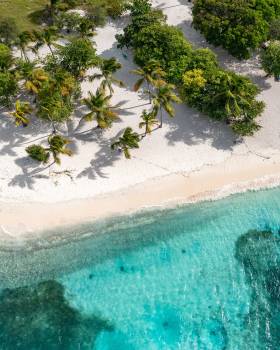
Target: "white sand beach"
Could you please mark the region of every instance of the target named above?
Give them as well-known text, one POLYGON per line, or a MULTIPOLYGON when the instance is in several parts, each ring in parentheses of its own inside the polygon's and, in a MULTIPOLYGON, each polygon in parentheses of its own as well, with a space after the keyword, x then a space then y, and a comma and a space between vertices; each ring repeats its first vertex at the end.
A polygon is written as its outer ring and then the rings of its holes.
MULTIPOLYGON (((168 23, 182 28, 186 36, 195 46, 211 47, 217 54, 220 62, 223 66, 250 77, 262 90, 260 97, 267 105, 260 122, 263 128, 253 137, 245 138, 242 142, 238 142, 228 126, 211 120, 183 104, 176 107, 176 116, 173 120, 165 115, 163 128, 144 138, 139 149, 132 151, 132 160, 126 160, 123 155, 110 150, 111 139, 119 136, 127 126, 132 126, 135 130, 144 131, 138 129, 139 117, 144 108, 149 108, 147 99, 132 90, 136 77, 129 72, 135 68, 131 52, 122 52, 116 48, 115 34, 120 33, 127 20, 112 21, 103 28, 98 29, 98 34, 95 38, 98 53, 104 57, 116 57, 123 65, 117 76, 126 84, 125 88, 115 87, 113 105, 122 104, 119 111, 121 120, 110 129, 103 132, 92 130, 93 125, 89 123, 79 123, 82 111, 78 111, 72 120, 60 127, 60 131, 72 140, 73 157, 63 157, 61 166, 54 165, 50 167, 40 166, 26 156, 25 148, 30 144, 44 139, 50 130, 46 130, 46 123, 35 118, 27 129, 17 128, 10 117, 2 111, 0 131, 0 231, 3 237, 17 238, 30 233, 61 226, 77 224, 110 215, 123 214, 143 208, 220 197, 230 193, 280 184, 280 83, 275 82, 272 78, 266 79, 265 74, 259 67, 258 57, 242 62, 229 56, 221 49, 213 48, 207 44, 202 36, 191 27, 191 4, 186 0, 153 0, 154 7, 163 8, 168 18, 168 23)), ((87 96, 88 91, 94 91, 97 85, 85 81, 82 85, 83 96, 87 96)))

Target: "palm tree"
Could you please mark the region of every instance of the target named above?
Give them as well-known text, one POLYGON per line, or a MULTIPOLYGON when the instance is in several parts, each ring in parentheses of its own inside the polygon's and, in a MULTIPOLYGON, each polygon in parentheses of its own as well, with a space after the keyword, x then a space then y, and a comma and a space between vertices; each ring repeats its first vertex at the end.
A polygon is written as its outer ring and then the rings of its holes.
POLYGON ((152 99, 153 105, 153 106, 156 116, 160 111, 160 123, 159 127, 162 128, 163 120, 163 110, 165 110, 170 117, 174 117, 175 115, 175 111, 172 105, 172 103, 182 103, 181 99, 174 93, 174 90, 175 86, 171 84, 158 84, 156 94, 152 94, 153 100, 152 99))
POLYGON ((117 113, 113 111, 111 105, 110 107, 110 102, 111 96, 106 96, 104 89, 101 87, 97 89, 96 94, 89 93, 89 97, 83 100, 85 104, 90 110, 90 112, 84 116, 85 120, 89 121, 96 120, 99 128, 103 129, 108 128, 112 125, 112 123, 118 119, 117 113))
POLYGON ((78 87, 76 79, 68 72, 62 69, 58 69, 54 74, 52 84, 54 85, 54 89, 58 88, 59 89, 62 96, 65 97, 72 96, 76 91, 78 95, 78 87))
POLYGON ((141 118, 142 118, 142 122, 139 123, 139 128, 145 127, 145 137, 148 133, 149 135, 152 131, 153 126, 158 125, 158 120, 155 116, 155 112, 152 110, 151 112, 147 113, 147 112, 145 109, 142 113, 141 118))
POLYGON ((28 73, 27 71, 26 74, 25 80, 26 78, 25 86, 28 91, 32 93, 37 95, 38 94, 40 89, 44 83, 48 81, 49 79, 48 73, 42 68, 36 68, 32 70, 31 69, 28 73))
POLYGON ((19 100, 17 100, 15 104, 15 111, 10 114, 15 118, 15 123, 17 126, 21 125, 24 127, 25 127, 29 124, 29 120, 27 117, 32 111, 32 109, 29 102, 23 102, 19 100))
POLYGON ((35 51, 36 51, 41 47, 44 45, 47 45, 53 57, 54 55, 54 53, 52 47, 58 38, 57 28, 53 26, 46 28, 41 31, 36 31, 35 29, 32 33, 34 37, 35 40, 37 41, 35 47, 35 51))
POLYGON ((48 137, 49 148, 46 149, 46 151, 48 151, 52 154, 54 161, 56 164, 60 164, 61 162, 59 155, 62 154, 70 156, 72 155, 72 152, 67 146, 71 141, 59 135, 52 135, 48 137))
POLYGON ((91 76, 90 79, 92 81, 95 79, 105 78, 104 79, 101 84, 101 85, 105 91, 107 87, 111 95, 112 95, 114 91, 112 85, 115 84, 121 87, 125 84, 121 81, 115 78, 114 75, 122 66, 114 57, 111 58, 102 60, 99 66, 101 72, 99 75, 98 73, 91 76))
POLYGON ((30 32, 28 31, 22 31, 18 36, 15 42, 15 45, 20 48, 21 53, 21 57, 25 57, 23 58, 27 61, 29 61, 26 51, 28 47, 28 46, 32 40, 32 36, 30 32))
POLYGON ((223 103, 225 108, 225 113, 229 122, 230 122, 239 118, 242 118, 243 111, 241 106, 250 106, 250 102, 242 94, 242 85, 236 85, 236 83, 230 74, 226 74, 221 81, 220 87, 222 91, 213 97, 213 101, 220 100, 220 103, 223 103))
POLYGON ((141 77, 136 81, 136 82, 134 86, 134 91, 138 91, 145 81, 147 83, 149 98, 151 104, 151 86, 154 86, 162 82, 163 83, 162 79, 166 74, 160 66, 158 61, 151 59, 143 68, 139 68, 135 70, 133 70, 130 72, 137 75, 141 77))
POLYGON ((134 132, 133 132, 132 128, 128 127, 127 127, 124 132, 122 136, 120 137, 118 141, 114 142, 111 146, 111 150, 119 149, 119 150, 124 152, 125 158, 129 159, 131 158, 130 149, 134 149, 139 148, 140 137, 138 133, 134 132))

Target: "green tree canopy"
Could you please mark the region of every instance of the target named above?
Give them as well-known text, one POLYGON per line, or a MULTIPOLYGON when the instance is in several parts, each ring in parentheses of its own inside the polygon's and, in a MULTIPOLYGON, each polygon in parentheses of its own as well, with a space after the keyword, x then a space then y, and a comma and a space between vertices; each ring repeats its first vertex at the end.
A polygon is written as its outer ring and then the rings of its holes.
POLYGON ((96 51, 92 44, 90 40, 83 38, 78 38, 73 40, 65 46, 60 48, 58 52, 58 59, 61 66, 66 70, 76 77, 78 77, 84 73, 88 68, 96 66, 98 64, 99 60, 96 54, 96 51))
POLYGON ((193 23, 195 28, 201 31, 209 42, 217 46, 222 46, 233 55, 239 58, 246 58, 250 57, 251 51, 258 47, 267 39, 269 32, 269 25, 270 21, 280 15, 280 6, 279 1, 275 0, 268 1, 266 0, 211 0, 195 0, 193 10, 193 23))
POLYGON ((0 71, 2 71, 6 70, 10 68, 13 62, 13 57, 10 48, 4 44, 0 44, 0 71))
POLYGON ((5 71, 7 72, 0 72, 0 105, 5 106, 10 105, 11 101, 11 100, 16 94, 18 89, 17 82, 17 81, 14 75, 9 72, 5 71))
POLYGON ((280 76, 280 41, 272 41, 265 50, 262 51, 261 56, 261 62, 262 66, 266 73, 270 75, 274 75, 276 77, 280 76))

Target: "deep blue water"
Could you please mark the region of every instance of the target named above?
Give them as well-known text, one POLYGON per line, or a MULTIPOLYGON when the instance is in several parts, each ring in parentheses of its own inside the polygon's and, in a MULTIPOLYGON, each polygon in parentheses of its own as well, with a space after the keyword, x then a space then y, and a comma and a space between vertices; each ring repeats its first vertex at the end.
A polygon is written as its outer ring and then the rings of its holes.
POLYGON ((41 240, 17 249, 10 247, 0 252, 0 349, 14 350, 67 349, 122 350, 220 350, 225 349, 248 350, 276 350, 280 348, 280 188, 271 190, 248 193, 213 202, 207 202, 174 209, 148 212, 122 218, 117 218, 68 230, 71 241, 62 240, 62 231, 52 238, 52 244, 41 240))

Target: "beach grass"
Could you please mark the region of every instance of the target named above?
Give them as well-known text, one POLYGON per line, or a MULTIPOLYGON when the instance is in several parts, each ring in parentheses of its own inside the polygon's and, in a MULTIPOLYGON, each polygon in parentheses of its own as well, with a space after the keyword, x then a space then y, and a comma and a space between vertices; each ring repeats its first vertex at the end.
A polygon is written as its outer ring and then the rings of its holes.
POLYGON ((0 3, 0 19, 5 19, 10 18, 14 19, 20 31, 27 30, 31 30, 37 27, 36 20, 36 13, 40 12, 48 2, 48 0, 2 0, 0 3))

